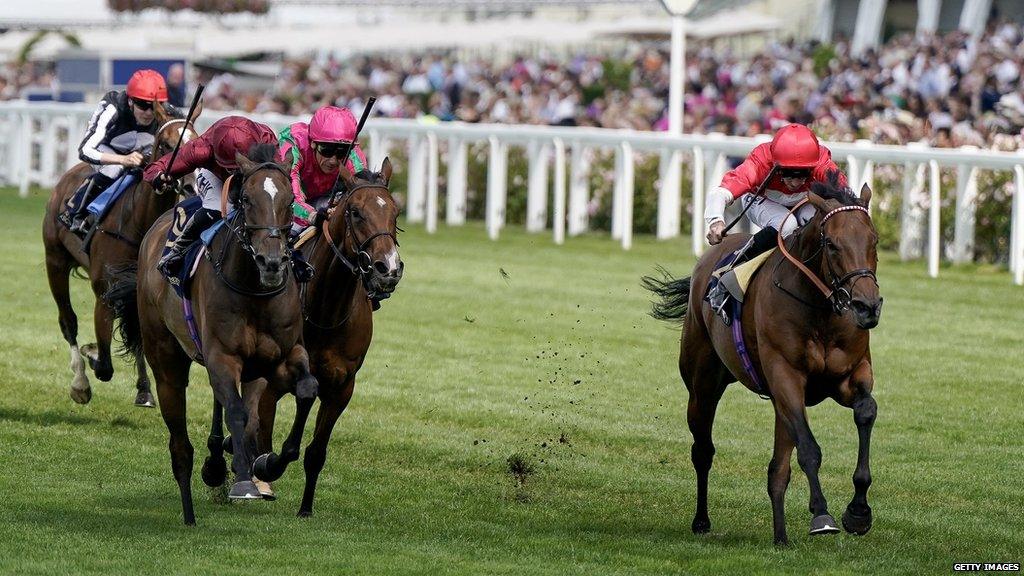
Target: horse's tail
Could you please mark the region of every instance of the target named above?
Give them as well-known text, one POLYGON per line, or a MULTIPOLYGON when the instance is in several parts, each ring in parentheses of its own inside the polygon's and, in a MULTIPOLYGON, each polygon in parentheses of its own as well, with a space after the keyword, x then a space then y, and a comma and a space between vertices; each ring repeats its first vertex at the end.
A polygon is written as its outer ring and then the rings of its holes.
POLYGON ((691 286, 691 277, 676 279, 660 265, 657 269, 661 277, 645 276, 641 279, 641 285, 656 295, 661 300, 652 302, 651 316, 660 320, 676 322, 681 322, 687 313, 691 286))
POLYGON ((122 344, 119 354, 137 361, 142 351, 142 343, 140 323, 137 307, 137 278, 138 266, 134 262, 120 266, 109 267, 107 271, 110 279, 109 287, 102 297, 105 303, 112 309, 115 319, 118 323, 118 334, 122 344))

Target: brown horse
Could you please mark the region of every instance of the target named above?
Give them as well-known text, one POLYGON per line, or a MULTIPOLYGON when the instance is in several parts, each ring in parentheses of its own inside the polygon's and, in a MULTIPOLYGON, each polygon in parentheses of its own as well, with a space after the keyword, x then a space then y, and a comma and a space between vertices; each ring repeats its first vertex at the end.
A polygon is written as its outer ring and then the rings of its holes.
MULTIPOLYGON (((180 489, 185 524, 195 524, 191 490, 193 451, 186 428, 186 388, 192 359, 204 358, 215 399, 212 434, 222 437, 225 418, 233 440, 235 482, 228 495, 234 499, 257 499, 262 497, 251 476, 259 425, 258 400, 269 379, 294 381, 298 398, 311 404, 317 393, 316 379, 310 374, 307 353, 300 343, 302 326, 298 287, 291 274, 287 233, 291 225, 293 200, 287 167, 273 162, 275 145, 258 145, 251 153, 256 162, 240 154, 235 157, 241 171, 227 182, 237 208, 216 235, 193 280, 191 293, 201 351, 191 336, 183 314, 183 302, 156 269, 173 215, 161 216, 144 239, 139 259, 137 281, 127 269, 106 296, 116 309, 137 304, 139 325, 122 322, 123 339, 128 346, 142 347, 155 376, 162 415, 169 430, 172 471, 180 489)), ((210 459, 203 465, 203 480, 214 487, 223 483, 227 475, 224 458, 210 459)), ((305 417, 297 415, 297 428, 302 429, 305 417)))
MULTIPOLYGON (((57 217, 64 209, 69 198, 93 170, 89 165, 81 162, 66 172, 52 191, 46 209, 42 228, 49 286, 59 312, 59 324, 64 338, 70 346, 73 377, 70 394, 75 402, 82 404, 90 402, 92 391, 85 370, 84 353, 98 380, 109 381, 113 374, 110 349, 113 320, 110 309, 102 302, 101 296, 107 290, 109 278, 108 269, 136 261, 141 240, 155 220, 175 204, 175 194, 161 194, 139 178, 131 190, 125 192, 102 221, 96 223, 96 230, 87 253, 83 252, 81 239, 57 221, 57 217), (79 347, 77 342, 78 320, 71 303, 69 279, 71 272, 78 267, 86 268, 95 298, 94 322, 97 344, 79 347)), ((155 137, 153 157, 169 152, 183 135, 186 139, 197 136, 192 124, 202 110, 199 106, 188 121, 171 117, 158 101, 154 107, 155 121, 159 127, 155 137)), ((135 405, 149 407, 154 405, 144 359, 140 356, 134 358, 138 375, 135 405)))
POLYGON ((656 318, 682 320, 683 330, 679 361, 680 373, 689 392, 687 419, 694 441, 691 455, 697 478, 697 503, 692 532, 707 533, 711 526, 707 508, 708 477, 715 451, 712 439, 712 425, 718 403, 727 385, 738 380, 751 390, 770 396, 775 412, 774 454, 768 469, 768 489, 773 511, 774 542, 787 544, 783 501, 790 477, 792 450, 797 448, 799 465, 807 475, 810 489, 811 535, 838 532, 835 521, 829 514, 818 476, 822 454, 809 426, 805 408, 829 398, 852 409, 859 437, 858 461, 853 477, 855 494, 842 518, 845 530, 860 535, 870 530, 872 518, 866 494, 870 484, 869 453, 870 435, 876 414, 868 330, 878 324, 882 302, 875 276, 877 235, 867 209, 871 193, 865 185, 858 199, 832 175, 829 183, 816 183, 807 200, 817 211, 811 221, 785 241, 779 238, 779 250, 772 254, 750 284, 742 308, 742 332, 757 379, 767 385, 761 390, 746 370, 728 328, 702 299, 717 261, 746 242, 746 235, 734 235, 709 250, 697 263, 692 277, 676 280, 666 275, 664 279, 645 278, 645 286, 662 298, 652 313, 656 318))
MULTIPOLYGON (((325 461, 328 442, 335 424, 353 395, 356 374, 364 361, 372 338, 372 301, 390 295, 402 277, 404 266, 398 253, 397 228, 398 208, 388 189, 393 167, 386 158, 380 172, 369 174, 366 179, 353 177, 343 165, 340 175, 345 191, 333 204, 322 234, 302 248, 308 262, 318 271, 303 295, 304 339, 319 386, 320 403, 313 438, 306 450, 304 461, 306 481, 298 516, 311 516, 316 483, 325 461)), ((276 402, 291 390, 288 380, 276 379, 264 393, 260 403, 260 451, 264 454, 257 460, 255 471, 259 478, 270 481, 280 477, 289 463, 298 458, 302 429, 293 427, 279 456, 270 452, 276 402)), ((300 410, 309 411, 297 400, 300 410)), ((217 442, 211 438, 211 451, 217 442)))

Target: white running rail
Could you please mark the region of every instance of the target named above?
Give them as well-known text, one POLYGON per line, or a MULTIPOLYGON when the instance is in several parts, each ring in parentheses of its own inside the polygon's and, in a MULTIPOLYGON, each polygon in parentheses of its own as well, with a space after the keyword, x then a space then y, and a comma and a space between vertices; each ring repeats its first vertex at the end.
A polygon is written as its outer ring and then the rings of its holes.
MULTIPOLYGON (((486 228, 491 239, 497 239, 506 221, 509 146, 525 148, 528 164, 527 229, 540 232, 547 227, 549 197, 553 194, 552 232, 556 243, 587 230, 589 149, 616 152, 611 233, 625 249, 631 247, 635 152, 660 154, 663 175, 671 158, 687 158, 694 189, 703 193, 673 194, 670 186, 663 186, 658 203, 656 237, 663 239, 679 236, 683 194, 692 199, 692 243, 697 256, 705 249, 703 217, 704 193, 719 182, 727 167, 727 157, 742 157, 764 139, 729 137, 720 134, 670 136, 664 133, 588 128, 450 123, 426 123, 410 120, 373 119, 367 127, 371 165, 378 166, 393 145, 406 145, 409 154, 406 219, 423 223, 432 234, 438 225, 439 147, 444 142, 448 151, 445 222, 452 227, 466 222, 468 144, 485 142, 489 149, 486 200, 486 228)), ((920 257, 926 247, 929 275, 938 276, 940 260, 940 166, 957 169, 955 240, 947 253, 953 262, 970 262, 973 251, 975 202, 978 170, 1006 171, 1014 174, 1010 266, 1015 284, 1024 285, 1024 152, 1008 153, 969 148, 935 149, 923 145, 887 146, 859 140, 855 143, 827 143, 837 161, 846 163, 849 180, 856 193, 864 182, 872 186, 877 165, 904 165, 904 178, 900 252, 905 259, 920 257), (913 195, 928 194, 927 215, 913 195)), ((24 196, 31 185, 53 186, 68 167, 78 162, 77 146, 94 109, 84 104, 0 102, 0 182, 17 185, 24 196)), ((249 116, 278 129, 305 119, 273 114, 249 116)), ((229 112, 206 111, 199 122, 201 130, 229 112)))

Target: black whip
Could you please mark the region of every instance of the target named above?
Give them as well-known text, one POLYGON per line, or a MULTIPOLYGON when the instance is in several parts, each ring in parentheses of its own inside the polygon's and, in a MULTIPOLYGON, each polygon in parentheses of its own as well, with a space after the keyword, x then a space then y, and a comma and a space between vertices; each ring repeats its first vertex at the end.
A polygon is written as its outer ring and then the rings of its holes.
MULTIPOLYGON (((754 199, 763 197, 768 184, 778 169, 778 165, 776 163, 754 193, 754 199)), ((747 204, 741 212, 733 221, 729 223, 723 231, 722 236, 724 237, 728 231, 738 223, 756 200, 753 200, 747 204)))

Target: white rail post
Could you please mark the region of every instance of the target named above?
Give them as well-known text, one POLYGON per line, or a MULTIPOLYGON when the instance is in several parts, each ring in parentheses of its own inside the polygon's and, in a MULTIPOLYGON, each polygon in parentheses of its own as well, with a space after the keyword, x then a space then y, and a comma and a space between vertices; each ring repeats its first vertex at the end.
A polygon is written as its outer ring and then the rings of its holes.
POLYGON ((427 143, 426 150, 427 155, 426 204, 426 229, 428 233, 436 233, 438 214, 438 180, 439 176, 438 153, 438 144, 436 134, 431 133, 426 136, 427 143))
POLYGON ((370 170, 379 170, 385 158, 387 158, 390 150, 391 142, 390 138, 382 134, 377 130, 370 131, 370 170))
POLYGON ((58 124, 56 116, 47 114, 45 117, 42 134, 40 167, 41 171, 41 184, 50 187, 54 185, 59 177, 57 173, 57 147, 58 139, 57 134, 58 124))
POLYGON ((929 233, 928 240, 928 264, 929 276, 934 278, 938 276, 940 255, 940 218, 941 200, 940 177, 939 164, 934 160, 929 161, 930 175, 929 233))
POLYGON ((620 217, 621 222, 622 248, 626 250, 630 249, 632 245, 632 229, 634 194, 634 160, 632 147, 628 142, 624 142, 619 146, 622 153, 622 196, 621 209, 622 213, 620 217))
POLYGON ((488 138, 489 146, 488 183, 487 189, 486 226, 489 236, 493 241, 498 239, 500 230, 504 225, 506 196, 507 192, 507 148, 495 135, 488 138))
POLYGON ((564 243, 566 227, 566 154, 564 142, 559 137, 553 140, 554 150, 554 179, 553 232, 554 242, 559 245, 564 243))
MULTIPOLYGON (((901 204, 901 217, 899 254, 902 261, 906 261, 921 258, 923 254, 924 244, 924 224, 925 214, 922 201, 926 196, 925 191, 927 175, 927 163, 920 163, 908 161, 904 163, 903 186, 903 193, 901 204)), ((919 143, 912 143, 907 145, 907 149, 926 149, 926 145, 919 143)))
MULTIPOLYGON (((948 247, 947 256, 953 263, 959 264, 972 262, 974 258, 974 244, 978 169, 962 163, 957 169, 956 208, 955 218, 954 241, 952 245, 948 247)), ((965 146, 961 149, 977 152, 977 148, 973 146, 965 146)))
POLYGON ((680 235, 681 157, 681 151, 674 149, 664 149, 661 154, 659 170, 661 185, 658 197, 657 226, 657 239, 668 239, 680 235))
POLYGON ((580 142, 573 142, 571 153, 571 179, 569 195, 569 203, 568 232, 571 237, 587 231, 588 221, 588 205, 589 199, 588 180, 589 168, 588 151, 580 142))
POLYGON ((1012 208, 1012 227, 1010 263, 1014 276, 1014 284, 1019 285, 1024 285, 1024 164, 1014 166, 1015 186, 1012 208))
POLYGON ((546 228, 548 192, 548 166, 551 147, 549 142, 544 141, 530 140, 527 150, 528 168, 528 186, 526 227, 529 232, 540 232, 546 228))
POLYGON ((848 181, 855 190, 855 194, 859 194, 860 174, 860 162, 858 158, 853 155, 847 155, 847 171, 848 181))
POLYGON ((414 223, 423 221, 425 214, 425 185, 424 171, 426 167, 424 162, 425 138, 415 134, 408 138, 408 183, 407 220, 414 223))
POLYGON ((80 160, 78 153, 78 145, 84 136, 84 130, 81 130, 77 116, 73 113, 69 113, 65 116, 67 125, 67 144, 64 171, 66 171, 77 164, 80 160))
POLYGON ((468 145, 464 140, 453 137, 448 142, 448 164, 446 222, 449 226, 464 225, 466 218, 468 145))
POLYGON ((32 127, 32 118, 28 112, 22 112, 20 120, 20 138, 16 141, 19 143, 16 147, 19 151, 19 170, 18 174, 19 182, 19 195, 23 198, 27 197, 29 192, 33 148, 32 127))
POLYGON ((611 228, 611 235, 613 239, 618 240, 622 238, 622 208, 624 193, 624 181, 623 177, 624 167, 624 153, 622 147, 618 146, 615 150, 614 171, 614 181, 611 217, 612 217, 611 228))
POLYGON ((699 258, 703 253, 705 246, 705 232, 704 210, 706 190, 704 179, 705 165, 705 158, 702 148, 696 147, 693 151, 692 161, 693 165, 692 201, 691 230, 692 249, 695 256, 699 258))

